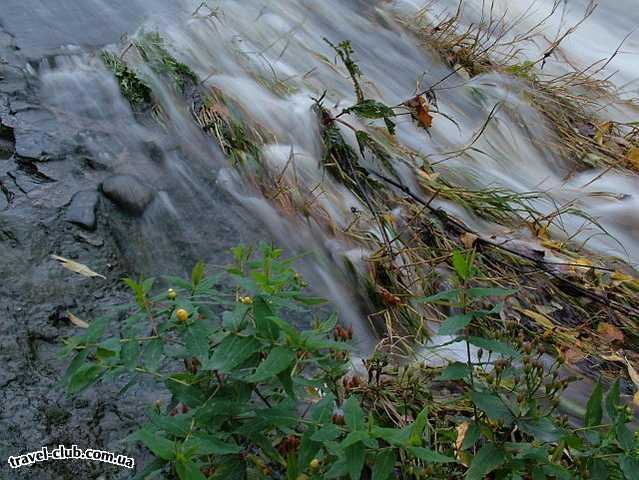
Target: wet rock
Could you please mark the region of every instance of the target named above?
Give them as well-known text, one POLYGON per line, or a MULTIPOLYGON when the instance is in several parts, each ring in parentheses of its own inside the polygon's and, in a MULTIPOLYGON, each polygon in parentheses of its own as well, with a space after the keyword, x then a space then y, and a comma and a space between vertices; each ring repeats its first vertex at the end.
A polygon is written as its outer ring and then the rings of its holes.
POLYGON ((96 211, 99 198, 97 191, 81 191, 76 193, 73 197, 66 213, 65 220, 69 222, 77 225, 87 230, 92 231, 96 229, 96 211))
POLYGON ((123 210, 134 215, 141 215, 154 198, 155 192, 149 187, 133 176, 129 175, 115 175, 107 179, 102 183, 101 187, 103 194, 119 207, 123 210))
POLYGON ((15 113, 12 127, 15 140, 15 148, 16 154, 24 158, 40 161, 45 161, 62 158, 67 154, 72 153, 74 146, 73 142, 74 132, 68 124, 58 120, 54 114, 39 107, 27 101, 12 100, 10 103, 11 109, 15 113))
POLYGON ((7 159, 11 157, 15 151, 15 140, 12 128, 3 124, 0 117, 0 160, 7 159))
POLYGON ((90 234, 83 232, 78 232, 75 236, 76 240, 86 243, 94 247, 99 248, 104 245, 104 240, 100 237, 96 235, 90 234))

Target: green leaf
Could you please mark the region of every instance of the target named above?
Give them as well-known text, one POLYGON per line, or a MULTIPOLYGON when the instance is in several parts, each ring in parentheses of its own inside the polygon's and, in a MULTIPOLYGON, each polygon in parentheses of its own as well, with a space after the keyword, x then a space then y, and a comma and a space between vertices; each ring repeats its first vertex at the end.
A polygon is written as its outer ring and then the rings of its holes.
POLYGON ((479 425, 473 421, 470 425, 467 431, 463 442, 461 448, 463 451, 473 446, 481 436, 481 431, 479 425))
POLYGON ((193 287, 195 289, 204 277, 204 273, 205 265, 203 261, 198 261, 192 270, 191 278, 193 287))
POLYGON ((417 458, 425 462, 430 463, 455 463, 458 461, 456 459, 442 454, 438 452, 431 450, 427 448, 419 447, 408 447, 408 452, 417 458))
POLYGON ((348 447, 345 451, 347 472, 352 480, 360 480, 361 474, 365 460, 365 445, 360 442, 348 447))
POLYGON ((167 462, 159 458, 155 458, 155 459, 146 465, 143 470, 137 473, 131 480, 144 480, 152 478, 156 478, 153 476, 162 469, 167 462))
POLYGON ((394 449, 387 449, 376 454, 372 470, 372 480, 389 480, 393 474, 396 458, 396 454, 394 449))
POLYGON ((152 372, 156 372, 160 366, 163 358, 164 344, 161 338, 157 338, 148 342, 144 350, 144 364, 147 369, 152 372))
POLYGON ((138 341, 128 341, 123 344, 121 350, 120 354, 120 358, 124 367, 129 371, 133 371, 137 367, 139 359, 140 353, 140 349, 138 341))
POLYGON ((541 418, 517 420, 517 423, 520 429, 535 439, 533 440, 544 442, 557 442, 562 437, 564 432, 555 426, 548 417, 541 417, 541 418))
POLYGON ((468 471, 466 477, 467 480, 482 480, 486 478, 488 474, 503 465, 506 461, 507 457, 505 452, 500 448, 493 444, 488 444, 483 447, 480 450, 472 460, 468 471))
POLYGON ((498 353, 503 355, 516 358, 522 356, 514 348, 507 344, 496 340, 473 336, 469 338, 469 343, 474 345, 487 351, 498 353))
POLYGON ((197 465, 189 460, 179 460, 175 465, 178 476, 180 480, 206 480, 206 478, 200 470, 197 465))
POLYGON ((471 399, 479 409, 486 413, 491 420, 504 422, 506 424, 510 424, 514 419, 513 415, 499 396, 495 394, 484 392, 473 391, 470 395, 471 399))
POLYGON ((258 367, 254 373, 246 378, 247 382, 255 383, 264 381, 272 378, 281 372, 289 368, 296 358, 296 353, 285 347, 276 347, 270 351, 266 359, 260 363, 258 367))
POLYGON ((402 429, 380 427, 378 426, 373 426, 371 434, 377 438, 381 438, 388 443, 395 446, 402 447, 408 446, 411 429, 410 425, 402 429))
POLYGON ((211 434, 201 433, 194 433, 184 444, 184 449, 191 451, 196 455, 227 455, 236 454, 242 451, 242 448, 236 444, 230 439, 220 439, 211 434))
POLYGON ((588 463, 588 470, 590 474, 589 478, 592 480, 608 480, 609 476, 608 471, 608 466, 606 462, 600 459, 591 459, 588 463))
POLYGON ((428 407, 425 407, 416 418, 415 422, 413 422, 409 438, 409 444, 412 446, 418 447, 422 445, 422 439, 426 425, 428 421, 428 407))
POLYGON ((449 302, 457 303, 460 290, 458 289, 454 289, 446 291, 430 296, 417 298, 414 300, 419 303, 436 303, 444 301, 449 302))
POLYGON ((438 378, 436 379, 441 381, 454 380, 458 380, 463 379, 468 377, 471 371, 468 365, 460 362, 454 362, 447 366, 438 378))
POLYGON ((312 436, 316 433, 313 428, 309 428, 303 433, 301 441, 298 456, 298 465, 308 465, 318 452, 322 445, 321 443, 312 439, 312 436))
POLYGON ((289 368, 282 372, 277 375, 278 379, 282 385, 286 393, 290 399, 296 399, 296 395, 294 389, 294 384, 292 376, 293 367, 289 367, 289 368))
POLYGON ((444 322, 441 325, 438 331, 438 335, 453 335, 470 324, 474 317, 473 313, 454 315, 450 317, 444 322))
POLYGON ((238 457, 236 458, 230 458, 223 463, 217 468, 213 477, 208 480, 245 480, 247 467, 246 462, 242 460, 238 457))
POLYGON ((165 385, 177 400, 191 408, 196 408, 203 404, 206 400, 206 396, 196 385, 186 385, 182 382, 185 377, 183 374, 176 374, 166 378, 165 385))
POLYGON ((157 432, 152 432, 143 428, 136 432, 132 437, 133 439, 141 441, 154 455, 162 459, 169 460, 175 458, 176 450, 176 443, 157 434, 157 432))
POLYGON ((565 468, 559 465, 549 464, 542 467, 544 472, 547 475, 557 479, 558 480, 574 480, 574 476, 565 468))
POLYGON ((333 463, 330 469, 326 472, 325 477, 329 479, 338 478, 342 478, 349 473, 348 464, 348 457, 344 456, 337 461, 333 463))
POLYGON ((186 329, 183 335, 183 339, 185 343, 185 347, 189 355, 196 357, 201 363, 206 363, 208 359, 209 349, 208 334, 208 330, 205 324, 200 320, 189 325, 186 329))
POLYGON ((618 378, 613 384, 609 390, 606 396, 605 403, 606 411, 610 419, 614 421, 617 416, 617 408, 620 404, 620 383, 618 378))
POLYGON ((517 293, 517 289, 491 288, 471 288, 466 291, 468 297, 475 299, 479 298, 492 297, 506 297, 517 293))
POLYGON ((625 415, 618 415, 615 424, 615 435, 618 442, 621 448, 630 454, 635 450, 635 444, 634 435, 626 425, 625 422, 625 415))
POLYGON ((67 368, 63 376, 60 381, 62 385, 67 385, 68 390, 68 382, 78 370, 84 365, 89 353, 89 349, 85 348, 77 353, 67 368))
POLYGON ((256 330, 262 337, 271 339, 275 341, 278 337, 280 329, 271 319, 275 316, 271 308, 265 299, 261 296, 257 296, 253 302, 253 311, 256 330))
POLYGON ((350 396, 344 404, 344 410, 345 420, 348 427, 351 432, 365 429, 364 413, 359 404, 358 399, 354 396, 350 396))
POLYGON ((453 266, 459 278, 466 280, 470 277, 472 269, 472 265, 470 261, 470 257, 464 255, 458 250, 454 250, 452 254, 452 260, 453 266))
POLYGON ((97 381, 104 372, 104 369, 98 365, 93 363, 87 363, 79 367, 70 378, 67 389, 70 395, 74 395, 84 390, 97 381))
POLYGON ((601 384, 598 383, 594 389, 588 402, 587 405, 585 417, 585 423, 586 427, 589 427, 601 425, 603 417, 602 401, 603 399, 603 390, 601 384))
POLYGON ((339 446, 344 449, 359 442, 363 442, 365 440, 369 438, 368 431, 358 430, 360 431, 354 431, 348 434, 346 438, 341 442, 339 446))
POLYGON ((345 113, 354 113, 362 118, 373 119, 379 119, 387 117, 395 117, 395 112, 390 107, 377 101, 370 99, 366 99, 345 110, 345 113))
POLYGON ((295 409, 295 402, 289 399, 287 399, 280 403, 269 408, 256 410, 255 413, 258 419, 267 421, 269 425, 282 429, 295 427, 299 421, 299 417, 295 409))
POLYGON ((111 320, 111 317, 102 317, 92 322, 86 332, 82 338, 88 344, 97 343, 104 333, 107 327, 111 320))
POLYGON ((637 476, 637 472, 639 472, 639 461, 636 460, 626 455, 621 455, 619 459, 619 464, 620 468, 623 473, 626 480, 636 480, 637 476))
POLYGON ((312 434, 311 439, 314 441, 325 443, 337 439, 340 435, 338 428, 333 424, 328 424, 323 426, 318 430, 312 434))
POLYGON ((191 429, 192 415, 187 414, 171 416, 158 414, 153 408, 148 414, 152 424, 159 429, 163 430, 172 435, 179 437, 185 437, 191 429))
POLYGON ((335 402, 335 398, 332 393, 328 393, 327 395, 318 402, 310 409, 309 413, 310 417, 313 421, 321 424, 326 423, 331 419, 334 408, 335 402))
POLYGON ((221 373, 230 373, 247 360, 260 349, 260 345, 259 341, 252 337, 243 337, 232 334, 225 337, 219 345, 215 349, 210 359, 203 367, 207 370, 216 370, 221 373))
POLYGON ((390 118, 386 117, 384 117, 384 121, 388 131, 390 135, 395 135, 396 131, 396 125, 390 118))
POLYGON ((546 475, 543 470, 537 467, 533 467, 532 472, 532 480, 545 480, 547 479, 546 475))

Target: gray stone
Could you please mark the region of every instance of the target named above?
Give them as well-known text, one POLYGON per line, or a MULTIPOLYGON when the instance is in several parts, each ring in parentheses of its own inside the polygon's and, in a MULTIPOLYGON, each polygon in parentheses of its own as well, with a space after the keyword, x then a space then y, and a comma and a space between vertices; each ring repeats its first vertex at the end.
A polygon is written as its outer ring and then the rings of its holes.
POLYGON ((66 213, 65 220, 69 222, 91 231, 95 230, 97 222, 96 217, 96 212, 97 204, 99 199, 98 192, 94 191, 80 191, 73 196, 66 213))
POLYGON ((154 198, 155 192, 148 186, 143 183, 136 177, 129 175, 115 175, 107 179, 102 183, 101 187, 103 194, 124 211, 134 215, 141 215, 154 198))

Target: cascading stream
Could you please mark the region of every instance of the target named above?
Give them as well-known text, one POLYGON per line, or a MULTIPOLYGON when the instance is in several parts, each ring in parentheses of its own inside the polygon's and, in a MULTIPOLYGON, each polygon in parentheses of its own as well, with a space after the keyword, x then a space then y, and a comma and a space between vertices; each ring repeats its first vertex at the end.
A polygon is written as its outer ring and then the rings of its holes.
MULTIPOLYGON (((374 343, 356 305, 358 297, 343 258, 364 270, 367 246, 348 241, 297 213, 284 214, 230 166, 217 145, 193 122, 192 105, 167 85, 167 79, 138 63, 162 109, 162 128, 139 121, 121 95, 115 81, 96 56, 95 47, 116 42, 120 33, 135 31, 144 17, 142 32, 158 30, 175 56, 193 69, 206 89, 217 88, 239 105, 245 120, 269 133, 261 151, 272 175, 285 177, 307 194, 323 184, 317 202, 339 229, 345 229, 366 206, 344 186, 325 177, 320 166, 322 147, 313 99, 326 91, 326 102, 335 114, 356 102, 352 84, 326 41, 351 40, 368 95, 395 106, 453 71, 395 20, 397 15, 414 16, 424 2, 404 0, 398 2, 258 0, 208 2, 208 6, 189 1, 92 2, 80 5, 68 0, 54 9, 45 1, 30 0, 34 14, 46 24, 42 32, 20 31, 25 2, 8 1, 4 15, 16 21, 11 27, 19 44, 29 56, 51 55, 33 69, 42 81, 41 96, 59 120, 77 132, 76 142, 106 165, 111 172, 136 175, 159 193, 142 220, 142 236, 136 240, 140 254, 147 259, 182 251, 184 246, 203 252, 208 239, 236 215, 208 209, 220 196, 220 187, 244 207, 243 214, 265 225, 272 234, 294 251, 313 251, 316 257, 305 266, 315 285, 339 305, 347 321, 359 326, 359 338, 366 338, 365 351, 374 343), (109 16, 109 28, 99 19, 109 16)), ((435 170, 446 178, 468 188, 501 187, 517 193, 544 192, 530 206, 545 215, 553 213, 559 205, 576 205, 601 224, 609 236, 580 216, 567 213, 561 217, 562 237, 573 236, 599 254, 617 256, 632 263, 639 261, 639 232, 634 224, 638 203, 639 180, 630 174, 593 168, 574 175, 574 167, 551 147, 557 139, 546 119, 527 100, 527 86, 515 77, 495 72, 465 80, 453 74, 438 93, 437 105, 449 118, 437 115, 428 135, 406 116, 397 120, 397 140, 403 146, 438 163, 435 170), (472 149, 453 159, 442 155, 470 144, 497 104, 501 106, 472 149)), ((601 7, 561 47, 561 56, 585 66, 612 54, 631 28, 630 1, 601 7)), ((526 47, 524 54, 536 59, 550 41, 580 19, 587 5, 582 1, 561 3, 558 13, 526 47)), ((496 2, 493 16, 514 22, 513 38, 536 24, 551 7, 552 2, 515 2, 496 2)), ((461 219, 474 230, 501 238, 515 237, 534 246, 536 239, 528 232, 513 232, 479 217, 451 201, 437 199, 432 203, 461 219)), ((637 77, 636 63, 627 59, 636 54, 638 37, 635 33, 603 73, 619 70, 613 81, 630 93, 633 89, 624 85, 637 77)), ((478 0, 463 3, 461 26, 485 19, 487 8, 478 0)), ((405 185, 416 187, 415 165, 396 164, 398 176, 405 185)), ((444 1, 433 3, 431 17, 454 11, 458 2, 444 1)), ((620 105, 614 114, 632 117, 637 111, 620 105)), ((380 227, 371 221, 368 227, 371 237, 382 238, 380 227)), ((344 126, 342 133, 354 148, 358 145, 351 131, 344 126)), ((551 57, 547 69, 559 69, 558 62, 551 57)), ((349 117, 350 124, 365 128, 361 120, 349 117)), ((121 54, 127 40, 113 50, 121 54)))

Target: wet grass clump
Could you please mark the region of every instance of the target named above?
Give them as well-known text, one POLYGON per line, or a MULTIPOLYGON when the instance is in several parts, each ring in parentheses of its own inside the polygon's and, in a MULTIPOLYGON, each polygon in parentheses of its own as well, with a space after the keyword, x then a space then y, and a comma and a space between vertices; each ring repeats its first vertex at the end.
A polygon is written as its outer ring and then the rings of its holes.
POLYGON ((149 86, 128 66, 126 62, 116 55, 107 51, 101 51, 100 57, 105 65, 115 76, 123 96, 130 102, 135 105, 145 104, 150 102, 152 97, 152 92, 149 86))
POLYGON ((183 93, 188 84, 195 85, 199 83, 197 76, 189 66, 184 63, 177 60, 174 56, 170 54, 163 38, 156 32, 152 32, 143 35, 139 41, 135 41, 134 44, 140 54, 143 61, 146 62, 155 73, 169 76, 172 81, 178 90, 183 93))

